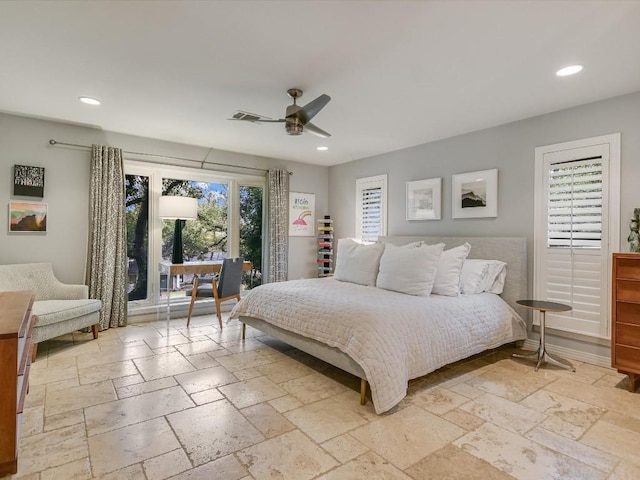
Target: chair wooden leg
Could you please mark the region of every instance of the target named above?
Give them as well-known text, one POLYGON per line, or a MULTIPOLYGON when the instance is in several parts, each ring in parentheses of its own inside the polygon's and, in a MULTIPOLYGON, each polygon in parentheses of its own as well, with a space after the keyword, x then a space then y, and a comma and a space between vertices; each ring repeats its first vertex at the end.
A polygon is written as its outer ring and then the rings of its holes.
POLYGON ((197 296, 198 284, 198 277, 195 277, 193 286, 192 291, 191 299, 189 308, 188 313, 187 327, 189 326, 195 300, 197 296))
POLYGON ((32 348, 31 353, 31 363, 34 363, 36 359, 37 355, 37 351, 38 345, 37 343, 33 343, 31 347, 32 348))
POLYGON ((221 307, 221 303, 217 298, 215 302, 216 306, 216 311, 219 322, 220 328, 222 329, 223 327, 222 322, 221 307))
POLYGON ((99 324, 94 324, 92 327, 93 338, 96 339, 98 339, 99 331, 99 324))

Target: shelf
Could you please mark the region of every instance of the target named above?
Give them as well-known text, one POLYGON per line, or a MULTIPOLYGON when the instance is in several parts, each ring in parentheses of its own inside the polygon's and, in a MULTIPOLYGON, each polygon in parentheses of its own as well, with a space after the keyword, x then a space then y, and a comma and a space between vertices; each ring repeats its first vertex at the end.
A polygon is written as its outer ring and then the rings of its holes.
POLYGON ((318 276, 322 277, 334 274, 333 273, 333 220, 328 216, 324 216, 324 218, 317 220, 317 249, 318 276))

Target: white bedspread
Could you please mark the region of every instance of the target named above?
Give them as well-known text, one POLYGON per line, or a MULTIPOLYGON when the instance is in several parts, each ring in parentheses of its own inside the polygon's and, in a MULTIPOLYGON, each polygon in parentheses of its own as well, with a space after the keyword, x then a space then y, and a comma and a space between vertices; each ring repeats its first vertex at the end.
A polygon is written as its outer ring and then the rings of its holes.
POLYGON ((337 348, 348 355, 361 366, 370 385, 375 409, 378 414, 387 411, 405 397, 408 381, 431 372, 445 365, 508 342, 526 338, 525 322, 499 296, 488 293, 455 297, 433 295, 429 297, 416 297, 375 288, 337 281, 331 278, 319 278, 268 284, 255 288, 234 307, 230 319, 242 316, 254 317, 290 331, 337 348))

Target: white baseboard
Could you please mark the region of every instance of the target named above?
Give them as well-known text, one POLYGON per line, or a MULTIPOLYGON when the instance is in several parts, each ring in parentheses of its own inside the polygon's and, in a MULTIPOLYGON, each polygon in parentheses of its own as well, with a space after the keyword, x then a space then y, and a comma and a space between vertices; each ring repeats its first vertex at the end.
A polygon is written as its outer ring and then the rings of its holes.
MULTIPOLYGON (((161 305, 147 306, 135 309, 130 309, 128 313, 128 322, 132 324, 166 320, 167 316, 166 312, 167 308, 166 303, 161 305)), ((213 301, 205 300, 194 303, 193 316, 206 315, 216 315, 215 304, 213 301)), ((171 306, 171 319, 182 318, 187 318, 189 303, 183 303, 171 306)), ((221 309, 222 313, 231 311, 236 302, 226 302, 221 305, 221 309)))
MULTIPOLYGON (((568 359, 573 359, 594 365, 611 368, 611 360, 609 356, 603 356, 585 352, 573 349, 546 343, 546 348, 550 353, 559 355, 568 359)), ((539 340, 527 339, 524 344, 523 348, 530 350, 536 350, 539 344, 539 340)))

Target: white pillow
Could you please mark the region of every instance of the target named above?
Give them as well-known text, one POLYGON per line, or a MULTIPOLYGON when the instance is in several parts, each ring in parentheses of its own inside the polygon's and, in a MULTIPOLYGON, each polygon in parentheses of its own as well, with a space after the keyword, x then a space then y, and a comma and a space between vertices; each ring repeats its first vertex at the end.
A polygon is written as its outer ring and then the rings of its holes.
POLYGON ((436 245, 429 245, 423 244, 417 247, 412 245, 399 247, 391 244, 387 244, 381 259, 376 285, 379 288, 417 296, 429 296, 432 290, 439 258, 445 245, 441 243, 436 245))
POLYGON ((506 263, 496 260, 491 260, 489 264, 487 280, 487 284, 485 286, 485 291, 496 294, 500 294, 503 292, 506 275, 506 263))
POLYGON ((498 294, 502 293, 506 276, 506 263, 501 261, 495 260, 466 259, 463 265, 461 273, 461 292, 465 294, 476 294, 484 292, 489 292, 498 294))
POLYGON ((442 252, 438 263, 435 281, 433 286, 432 293, 435 294, 450 296, 458 296, 460 292, 461 272, 463 265, 471 247, 468 243, 462 245, 442 252))
POLYGON ((338 247, 334 277, 335 281, 336 280, 368 286, 374 286, 376 283, 380 261, 385 245, 381 243, 365 244, 360 243, 352 239, 343 238, 338 240, 338 247))
POLYGON ((466 259, 461 270, 461 292, 464 294, 475 294, 482 293, 488 269, 488 264, 482 260, 470 259, 466 259))

